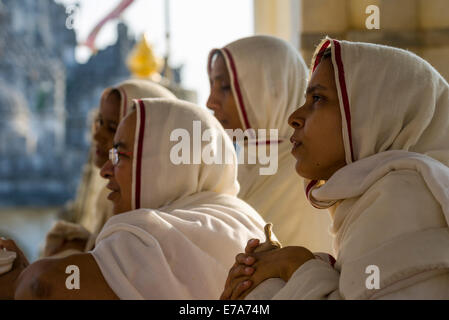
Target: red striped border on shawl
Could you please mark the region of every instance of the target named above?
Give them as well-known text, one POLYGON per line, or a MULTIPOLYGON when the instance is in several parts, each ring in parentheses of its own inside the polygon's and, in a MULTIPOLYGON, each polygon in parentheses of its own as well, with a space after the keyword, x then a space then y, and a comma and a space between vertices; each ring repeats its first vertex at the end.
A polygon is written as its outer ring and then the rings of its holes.
POLYGON ((350 108, 346 85, 345 80, 344 69, 342 60, 341 55, 341 47, 339 41, 333 40, 335 48, 335 58, 338 70, 339 81, 340 85, 340 89, 342 96, 343 103, 347 126, 349 139, 351 156, 351 159, 354 163, 354 156, 352 139, 351 120, 350 108))
POLYGON ((306 196, 310 201, 310 195, 309 197, 312 187, 319 181, 317 180, 311 180, 307 186, 306 189, 306 196))
POLYGON ((327 40, 322 46, 316 56, 312 72, 315 71, 316 68, 320 62, 323 54, 325 50, 326 50, 330 43, 330 40, 327 40))
POLYGON ((251 128, 247 115, 242 96, 238 79, 237 72, 233 57, 232 56, 230 52, 227 48, 223 48, 222 50, 225 54, 230 63, 232 75, 233 77, 233 81, 236 93, 237 93, 237 97, 242 114, 244 118, 246 129, 250 129, 251 128))
POLYGON ((141 168, 142 160, 143 140, 145 128, 145 117, 146 119, 145 111, 145 107, 143 101, 139 99, 138 101, 139 105, 140 117, 139 126, 138 131, 139 129, 138 139, 136 159, 136 182, 135 180, 136 185, 135 192, 136 192, 135 197, 135 210, 140 208, 141 184, 141 168))

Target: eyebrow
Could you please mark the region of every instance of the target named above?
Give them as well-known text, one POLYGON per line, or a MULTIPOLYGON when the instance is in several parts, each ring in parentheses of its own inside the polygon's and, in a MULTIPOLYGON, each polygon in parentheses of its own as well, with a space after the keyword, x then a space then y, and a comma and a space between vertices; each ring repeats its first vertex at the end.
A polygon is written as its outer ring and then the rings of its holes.
POLYGON ((104 117, 100 114, 102 113, 98 113, 95 119, 101 119, 112 123, 116 125, 118 125, 117 121, 115 120, 109 119, 106 117, 104 117))
POLYGON ((212 81, 212 80, 214 81, 219 80, 223 81, 225 80, 225 76, 222 74, 220 74, 212 78, 211 76, 210 80, 212 81))
POLYGON ((327 88, 319 84, 312 86, 307 88, 306 93, 307 94, 309 94, 315 91, 320 90, 327 90, 327 88))

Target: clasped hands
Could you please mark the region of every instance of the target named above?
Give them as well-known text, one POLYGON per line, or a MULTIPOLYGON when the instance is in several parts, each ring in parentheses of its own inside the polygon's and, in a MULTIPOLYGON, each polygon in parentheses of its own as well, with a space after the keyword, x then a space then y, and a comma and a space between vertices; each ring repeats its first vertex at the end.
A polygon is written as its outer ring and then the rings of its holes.
POLYGON ((236 256, 236 261, 230 270, 225 284, 225 288, 220 297, 221 300, 239 300, 243 299, 255 288, 263 281, 270 278, 280 278, 287 282, 295 271, 303 264, 309 260, 315 258, 312 252, 303 247, 295 246, 291 246, 280 248, 273 248, 263 251, 255 252, 256 248, 261 244, 257 238, 249 240, 245 249, 245 253, 241 253, 236 256))

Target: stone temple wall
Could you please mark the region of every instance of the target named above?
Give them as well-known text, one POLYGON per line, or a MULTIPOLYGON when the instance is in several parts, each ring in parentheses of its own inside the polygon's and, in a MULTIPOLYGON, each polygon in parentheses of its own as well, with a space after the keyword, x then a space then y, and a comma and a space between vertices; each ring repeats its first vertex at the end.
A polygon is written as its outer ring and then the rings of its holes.
POLYGON ((103 89, 130 76, 125 64, 126 58, 135 43, 134 37, 129 36, 127 26, 118 24, 118 39, 116 44, 100 51, 85 64, 79 64, 75 61, 74 54, 77 43, 74 31, 66 28, 65 24, 67 17, 65 7, 50 0, 0 0, 0 206, 52 206, 61 205, 75 196, 82 168, 86 160, 90 141, 88 117, 90 111, 97 106, 103 89))

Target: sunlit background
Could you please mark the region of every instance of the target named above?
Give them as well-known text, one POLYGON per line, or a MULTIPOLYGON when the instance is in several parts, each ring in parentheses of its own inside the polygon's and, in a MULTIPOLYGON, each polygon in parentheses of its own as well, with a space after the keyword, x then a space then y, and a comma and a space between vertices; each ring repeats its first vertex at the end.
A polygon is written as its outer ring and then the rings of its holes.
MULTIPOLYGON (((236 39, 254 34, 253 0, 169 0, 136 0, 125 10, 119 19, 107 23, 98 35, 95 44, 100 50, 115 43, 117 36, 116 27, 118 22, 123 22, 129 27, 129 33, 138 39, 144 32, 158 57, 163 57, 167 52, 167 44, 170 48, 170 63, 174 66, 183 66, 182 76, 183 84, 186 88, 194 90, 198 93, 198 103, 204 106, 208 93, 208 81, 206 71, 206 59, 211 48, 220 47, 236 39), (165 35, 167 28, 170 34, 170 39, 168 44, 165 35)), ((111 11, 121 0, 58 0, 55 2, 66 4, 69 12, 73 10, 73 25, 79 42, 84 41, 99 19, 100 13, 111 11), (79 9, 73 6, 78 3, 79 9)), ((86 46, 78 46, 75 52, 76 60, 81 63, 86 62, 92 52, 86 46)))
POLYGON ((90 145, 89 118, 91 111, 97 107, 103 89, 135 75, 129 69, 128 61, 137 48, 145 48, 148 59, 167 62, 151 76, 161 81, 183 99, 194 101, 204 108, 209 91, 206 69, 207 55, 212 48, 221 47, 234 40, 255 34, 268 34, 280 37, 292 43, 308 63, 316 46, 325 35, 337 38, 390 45, 411 50, 430 62, 449 80, 449 1, 443 0, 142 0, 0 0, 0 236, 9 237, 16 241, 31 261, 36 259, 47 232, 56 219, 69 218, 61 214, 75 197, 90 145), (380 8, 380 28, 368 30, 365 23, 367 18, 366 7, 374 4, 380 8), (108 20, 90 40, 90 47, 84 45, 94 28, 121 3, 129 4, 121 13, 108 20))

